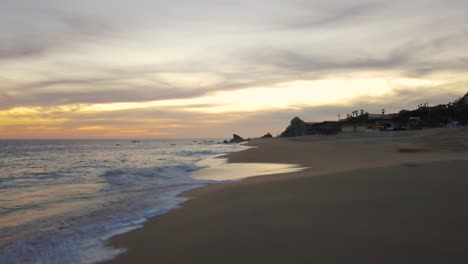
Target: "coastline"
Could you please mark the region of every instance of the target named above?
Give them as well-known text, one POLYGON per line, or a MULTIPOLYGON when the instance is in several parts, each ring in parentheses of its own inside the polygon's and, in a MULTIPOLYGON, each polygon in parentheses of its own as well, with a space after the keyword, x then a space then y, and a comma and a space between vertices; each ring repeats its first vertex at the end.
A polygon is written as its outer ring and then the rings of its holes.
POLYGON ((140 227, 148 219, 176 208, 187 199, 177 196, 186 190, 213 183, 211 179, 194 179, 188 175, 204 167, 199 161, 214 156, 244 149, 244 146, 217 144, 213 141, 196 141, 188 139, 176 140, 150 140, 136 143, 125 140, 93 140, 87 141, 63 140, 37 141, 24 143, 19 141, 3 143, 2 150, 13 153, 9 164, 4 166, 1 192, 4 199, 0 199, 0 263, 95 263, 115 258, 121 251, 106 246, 108 240, 118 234, 123 234, 140 227), (48 161, 61 160, 52 168, 47 167, 48 161), (74 155, 78 152, 86 155, 74 155))
POLYGON ((468 218, 468 214, 462 209, 468 196, 462 189, 468 182, 464 172, 468 171, 467 130, 463 129, 438 129, 423 131, 376 134, 362 134, 322 137, 306 137, 252 141, 249 145, 258 147, 226 155, 230 163, 268 162, 273 163, 296 163, 309 169, 297 172, 267 176, 253 177, 239 181, 205 186, 184 192, 181 196, 191 198, 179 208, 168 213, 148 220, 142 228, 114 237, 110 243, 113 247, 129 249, 126 253, 106 263, 246 263, 309 263, 313 261, 320 263, 433 263, 468 261, 466 237, 468 230, 463 224, 468 218))

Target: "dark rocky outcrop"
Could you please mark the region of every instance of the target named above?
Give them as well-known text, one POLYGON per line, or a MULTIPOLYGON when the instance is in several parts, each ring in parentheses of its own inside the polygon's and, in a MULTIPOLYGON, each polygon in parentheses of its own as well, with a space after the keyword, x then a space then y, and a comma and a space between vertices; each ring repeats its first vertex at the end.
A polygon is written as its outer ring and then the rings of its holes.
POLYGON ((273 136, 269 133, 268 133, 261 137, 262 139, 269 138, 273 138, 273 136))
POLYGON ((298 117, 294 117, 291 121, 289 126, 287 127, 285 131, 280 134, 280 137, 293 137, 298 136, 305 135, 309 134, 308 124, 298 117))
POLYGON ((326 135, 339 133, 341 130, 341 125, 337 122, 324 122, 318 123, 306 122, 297 117, 296 117, 291 120, 290 124, 285 131, 280 134, 280 137, 293 137, 307 135, 324 134, 326 135))
POLYGON ((228 141, 226 139, 223 143, 225 144, 232 143, 241 143, 247 141, 249 141, 236 134, 233 134, 233 138, 228 141))
POLYGON ((460 101, 461 101, 462 104, 467 105, 468 105, 468 91, 467 94, 463 97, 462 97, 460 101))
POLYGON ((246 141, 245 139, 240 136, 236 134, 233 134, 233 138, 228 142, 233 143, 240 143, 246 141))

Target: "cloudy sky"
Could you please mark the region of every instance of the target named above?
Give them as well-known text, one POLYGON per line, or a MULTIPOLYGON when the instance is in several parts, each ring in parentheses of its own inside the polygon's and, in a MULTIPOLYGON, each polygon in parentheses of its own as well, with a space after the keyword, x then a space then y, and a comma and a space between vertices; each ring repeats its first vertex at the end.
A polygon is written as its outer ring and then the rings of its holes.
POLYGON ((334 120, 357 108, 377 113, 384 107, 388 112, 413 108, 420 103, 438 104, 454 100, 468 92, 468 25, 466 21, 468 0, 359 0, 353 1, 331 0, 173 0, 169 1, 151 0, 0 0, 0 138, 63 138, 228 137, 234 132, 247 136, 259 136, 268 132, 278 134, 296 114, 308 121, 334 120))

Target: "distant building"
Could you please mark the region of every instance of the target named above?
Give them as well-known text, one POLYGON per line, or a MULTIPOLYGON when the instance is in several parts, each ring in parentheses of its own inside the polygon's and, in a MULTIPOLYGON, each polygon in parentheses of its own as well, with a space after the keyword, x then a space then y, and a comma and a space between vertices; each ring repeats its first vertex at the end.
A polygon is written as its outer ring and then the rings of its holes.
POLYGON ((399 115, 397 114, 369 114, 368 119, 369 120, 391 120, 399 115))
POLYGON ((336 134, 341 132, 341 123, 334 121, 326 121, 318 123, 312 122, 305 122, 299 118, 297 116, 291 120, 290 124, 285 131, 280 134, 280 137, 291 137, 307 135, 323 134, 324 135, 336 134))
POLYGON ((365 132, 369 131, 369 127, 368 125, 364 125, 360 124, 354 125, 350 124, 352 125, 343 125, 342 128, 342 132, 361 132, 365 132))
POLYGON ((414 128, 418 128, 420 126, 422 119, 421 117, 410 117, 409 120, 409 128, 414 129, 414 128))
POLYGON ((450 120, 446 125, 446 127, 459 127, 461 126, 461 122, 456 120, 450 120))

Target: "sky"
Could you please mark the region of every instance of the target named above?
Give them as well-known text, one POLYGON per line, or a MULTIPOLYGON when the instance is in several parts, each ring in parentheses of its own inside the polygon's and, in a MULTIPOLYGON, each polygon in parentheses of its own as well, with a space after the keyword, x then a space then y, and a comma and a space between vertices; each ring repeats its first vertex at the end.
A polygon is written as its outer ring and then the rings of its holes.
POLYGON ((467 0, 357 0, 353 1, 331 0, 197 0, 79 0, 0 0, 0 138, 228 138, 234 133, 249 137, 280 133, 295 115, 307 121, 337 120, 339 116, 359 109, 379 113, 383 107, 388 112, 416 108, 418 104, 426 102, 432 105, 453 101, 468 92, 468 26, 466 22, 467 0))

